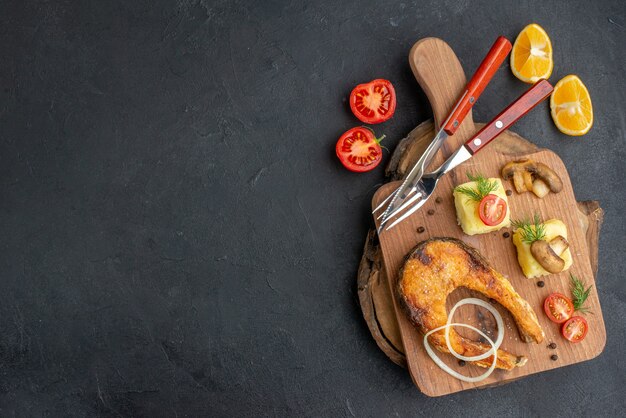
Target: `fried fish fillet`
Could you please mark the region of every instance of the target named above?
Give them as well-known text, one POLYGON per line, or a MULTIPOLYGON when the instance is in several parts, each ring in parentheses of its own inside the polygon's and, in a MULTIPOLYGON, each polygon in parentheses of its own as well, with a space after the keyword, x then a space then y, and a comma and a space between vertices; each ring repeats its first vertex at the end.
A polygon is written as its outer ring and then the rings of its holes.
MULTIPOLYGON (((465 287, 479 292, 486 296, 495 300, 510 311, 516 321, 522 341, 541 343, 544 338, 544 333, 531 306, 514 289, 508 280, 492 268, 487 261, 473 248, 454 238, 432 238, 417 245, 408 255, 400 272, 397 288, 399 299, 413 324, 423 333, 446 324, 448 316, 446 309, 446 297, 458 287, 465 287)), ((458 353, 465 356, 474 356, 482 354, 491 348, 488 344, 473 341, 458 334, 452 327, 449 334, 451 346, 458 353)), ((528 359, 499 349, 496 368, 509 370, 524 365, 528 359)), ((441 352, 449 353, 445 340, 443 329, 430 335, 428 341, 441 352)), ((484 367, 489 367, 494 359, 490 357, 472 363, 484 367)))

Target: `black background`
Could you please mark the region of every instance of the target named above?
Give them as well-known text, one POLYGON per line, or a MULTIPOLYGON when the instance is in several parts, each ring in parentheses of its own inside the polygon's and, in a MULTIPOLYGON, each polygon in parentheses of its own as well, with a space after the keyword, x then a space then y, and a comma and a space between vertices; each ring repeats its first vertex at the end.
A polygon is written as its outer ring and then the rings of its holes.
MULTIPOLYGON (((624 115, 626 12, 623 1, 497 2, 457 0, 422 2, 324 1, 107 1, 4 1, 0 6, 0 245, 0 414, 4 416, 227 416, 292 415, 327 416, 616 416, 624 413, 626 285, 624 274, 624 171, 626 119, 624 115), (353 85, 380 77, 393 81, 399 100, 395 118, 376 127, 390 149, 411 129, 432 113, 407 64, 407 53, 414 42, 425 36, 440 36, 451 45, 470 74, 499 33, 513 40, 526 23, 541 23, 553 40, 555 66, 552 83, 570 73, 578 74, 590 90, 594 105, 595 125, 584 138, 567 137, 556 131, 545 103, 516 125, 515 132, 559 153, 568 168, 578 200, 599 199, 607 214, 601 236, 598 285, 608 336, 605 352, 593 361, 537 375, 501 387, 432 399, 419 393, 404 370, 394 365, 379 351, 362 319, 356 293, 356 271, 369 221, 369 199, 383 179, 383 168, 359 176, 343 169, 334 156, 334 142, 343 131, 358 124, 345 102, 353 85)), ((476 105, 475 120, 485 122, 528 87, 511 75, 507 61, 476 105)))

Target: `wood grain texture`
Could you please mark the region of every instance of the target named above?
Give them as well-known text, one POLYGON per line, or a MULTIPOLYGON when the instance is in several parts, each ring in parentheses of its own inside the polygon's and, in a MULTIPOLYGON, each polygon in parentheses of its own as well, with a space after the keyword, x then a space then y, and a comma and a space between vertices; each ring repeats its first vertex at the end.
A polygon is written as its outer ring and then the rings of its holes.
MULTIPOLYGON (((390 360, 402 367, 406 367, 406 360, 388 283, 382 260, 382 256, 376 232, 372 228, 366 237, 357 277, 359 301, 364 318, 375 342, 390 360)), ((396 146, 386 169, 386 174, 391 179, 401 179, 410 165, 417 161, 434 136, 434 125, 432 120, 427 120, 416 127, 396 146)), ((597 201, 585 201, 577 203, 579 211, 578 215, 586 235, 592 269, 597 280, 599 235, 603 221, 604 212, 597 201)), ((516 134, 510 131, 490 145, 495 151, 513 157, 539 150, 535 145, 516 134)), ((479 130, 484 124, 476 123, 479 130)))
MULTIPOLYGON (((426 38, 417 42, 411 49, 409 56, 409 63, 416 79, 424 91, 431 105, 435 126, 440 126, 459 98, 466 84, 466 78, 460 63, 449 46, 443 40, 436 38, 426 38)), ((465 141, 458 142, 459 138, 468 139, 475 132, 475 128, 471 110, 458 128, 455 135, 451 136, 443 144, 439 152, 433 159, 428 169, 438 166, 465 141)))
POLYGON ((381 350, 396 364, 406 367, 406 359, 397 323, 396 315, 391 296, 386 275, 382 261, 382 257, 375 230, 370 230, 366 239, 364 251, 358 270, 358 292, 361 309, 365 320, 375 341, 381 350))
MULTIPOLYGON (((509 239, 503 239, 502 231, 471 237, 465 236, 457 225, 451 189, 457 184, 466 181, 465 170, 477 170, 488 176, 498 176, 500 169, 511 157, 500 153, 490 147, 443 178, 431 198, 420 211, 389 232, 379 237, 387 276, 392 294, 403 258, 417 243, 430 237, 449 236, 461 239, 481 252, 492 264, 495 269, 508 277, 518 292, 539 312, 544 298, 552 291, 568 292, 569 271, 545 278, 546 288, 538 288, 533 281, 524 278, 517 263, 515 249, 509 239), (415 232, 420 225, 427 229, 422 235, 415 232), (441 197, 441 204, 434 203, 437 197, 441 197), (434 211, 434 215, 428 215, 429 208, 434 211)), ((579 344, 560 344, 559 361, 554 362, 549 359, 550 354, 544 345, 525 344, 520 341, 509 313, 501 310, 508 330, 502 347, 512 352, 526 355, 530 360, 526 366, 509 372, 497 371, 481 383, 473 384, 459 381, 440 370, 425 353, 422 344, 422 337, 401 311, 393 297, 394 306, 411 376, 416 385, 427 395, 436 396, 497 383, 593 358, 601 352, 607 339, 597 293, 593 292, 588 304, 595 313, 589 320, 590 330, 586 340, 579 344)), ((544 219, 559 218, 566 224, 575 261, 570 271, 590 282, 594 279, 584 230, 578 217, 577 205, 567 171, 559 157, 547 149, 531 153, 532 158, 550 166, 562 177, 564 184, 563 191, 540 200, 529 194, 512 196, 509 202, 515 218, 538 212, 544 219)), ((411 50, 410 61, 416 78, 426 93, 431 103, 435 120, 441 120, 454 102, 465 83, 461 66, 451 49, 441 40, 429 38, 417 43, 411 50)), ((456 133, 444 145, 434 160, 434 164, 439 164, 477 130, 469 113, 456 133)), ((548 340, 561 341, 558 327, 548 321, 543 315, 538 315, 548 340)), ((398 186, 399 181, 382 186, 375 194, 372 202, 373 208, 398 186)), ((449 297, 448 302, 452 303, 472 293, 460 288, 449 297)), ((461 313, 476 321, 482 317, 475 311, 461 313)), ((473 366, 465 368, 469 375, 478 375, 482 371, 473 366)), ((488 324, 479 320, 481 327, 488 328, 488 324)))

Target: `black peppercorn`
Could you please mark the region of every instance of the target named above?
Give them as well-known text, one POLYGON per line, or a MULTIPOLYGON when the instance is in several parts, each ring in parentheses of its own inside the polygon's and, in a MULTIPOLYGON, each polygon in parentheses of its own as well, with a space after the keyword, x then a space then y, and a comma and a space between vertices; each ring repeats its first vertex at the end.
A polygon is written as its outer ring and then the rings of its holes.
POLYGON ((464 360, 459 360, 458 362, 459 366, 463 367, 464 365, 465 367, 466 363, 464 360))
POLYGON ((550 356, 550 359, 554 361, 558 360, 558 355, 554 354, 550 356))
POLYGON ((504 232, 503 235, 504 238, 508 238, 510 237, 510 233, 508 232, 504 232))
POLYGON ((435 210, 433 209, 429 209, 427 212, 428 215, 433 215, 435 212, 435 210))
POLYGON ((417 228, 417 232, 420 233, 421 233, 425 232, 425 228, 422 226, 421 226, 417 228))
POLYGON ((541 288, 544 287, 545 284, 544 281, 538 281, 537 284, 537 286, 541 288))
POLYGON ((512 191, 510 190, 506 190, 506 192, 505 192, 507 196, 511 196, 512 195, 512 191))
POLYGON ((557 346, 556 343, 552 342, 548 345, 548 348, 552 349, 556 349, 557 346))
POLYGON ((442 198, 441 197, 437 197, 435 200, 436 203, 439 204, 442 202, 442 198))

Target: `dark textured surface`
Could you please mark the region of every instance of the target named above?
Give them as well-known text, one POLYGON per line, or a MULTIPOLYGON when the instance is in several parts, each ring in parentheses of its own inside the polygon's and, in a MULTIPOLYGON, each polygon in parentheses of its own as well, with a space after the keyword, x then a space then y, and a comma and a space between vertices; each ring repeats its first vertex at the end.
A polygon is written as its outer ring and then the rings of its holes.
MULTIPOLYGON (((523 2, 433 1, 429 3, 355 1, 188 1, 7 1, 0 3, 0 235, 0 416, 227 416, 292 415, 329 416, 574 416, 579 415, 616 416, 624 413, 626 285, 624 278, 625 120, 624 116, 626 12, 623 1, 523 2), (578 199, 599 199, 607 215, 600 242, 598 286, 609 336, 604 354, 590 362, 537 375, 502 387, 430 399, 416 391, 406 372, 388 361, 375 345, 359 312, 355 283, 356 270, 369 220, 367 203, 382 178, 382 169, 358 176, 342 169, 333 155, 335 138, 357 123, 344 102, 353 84, 381 76, 393 80, 400 100, 395 118, 376 129, 388 135, 390 148, 415 125, 429 117, 430 110, 409 69, 406 56, 413 43, 424 36, 439 36, 448 41, 470 73, 499 33, 512 39, 532 20, 544 26, 553 39, 556 65, 552 80, 577 72, 591 90, 596 116, 594 129, 584 138, 567 138, 554 128, 545 105, 518 124, 515 131, 557 152, 568 166, 578 199)), ((510 74, 507 63, 480 99, 474 119, 485 121, 527 88, 510 74)))

